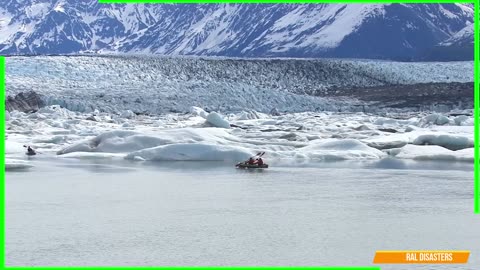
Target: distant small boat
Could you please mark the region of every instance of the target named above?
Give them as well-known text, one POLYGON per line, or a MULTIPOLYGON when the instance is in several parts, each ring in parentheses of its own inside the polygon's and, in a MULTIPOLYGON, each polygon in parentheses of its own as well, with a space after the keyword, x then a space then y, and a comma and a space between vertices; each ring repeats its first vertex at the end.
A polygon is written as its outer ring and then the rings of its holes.
POLYGON ((31 156, 36 155, 36 151, 29 146, 25 145, 23 147, 27 148, 27 152, 25 154, 29 156, 31 156))
POLYGON ((236 167, 239 168, 243 168, 254 169, 256 168, 261 169, 270 167, 267 165, 269 164, 264 164, 260 165, 256 164, 250 164, 243 162, 236 164, 236 167))

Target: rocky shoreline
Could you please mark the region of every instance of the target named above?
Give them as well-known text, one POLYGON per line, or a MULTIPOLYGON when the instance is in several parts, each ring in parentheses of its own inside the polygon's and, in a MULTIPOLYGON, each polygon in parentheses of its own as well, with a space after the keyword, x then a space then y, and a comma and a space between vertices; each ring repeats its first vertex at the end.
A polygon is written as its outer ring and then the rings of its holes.
POLYGON ((35 112, 42 107, 46 106, 45 102, 42 100, 41 96, 34 91, 29 91, 27 92, 21 92, 14 96, 7 96, 5 103, 5 107, 6 111, 10 112, 15 110, 28 113, 35 112))

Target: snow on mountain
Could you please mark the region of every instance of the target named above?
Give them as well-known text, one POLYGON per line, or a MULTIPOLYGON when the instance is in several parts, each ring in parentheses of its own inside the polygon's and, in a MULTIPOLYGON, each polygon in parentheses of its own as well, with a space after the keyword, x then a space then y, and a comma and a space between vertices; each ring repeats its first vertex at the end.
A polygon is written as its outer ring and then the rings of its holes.
POLYGON ((422 60, 439 61, 447 61, 468 60, 472 60, 474 56, 474 23, 468 25, 456 33, 451 37, 447 39, 430 49, 426 50, 422 57, 421 56, 422 60))
MULTIPOLYGON (((290 12, 275 22, 270 31, 256 40, 262 38, 266 41, 264 45, 271 45, 273 52, 284 52, 296 47, 316 47, 323 49, 335 48, 341 43, 344 38, 356 30, 368 17, 385 15, 385 10, 382 5, 326 5, 321 8, 321 13, 309 6, 298 6, 290 12), (309 30, 311 33, 307 35, 301 35, 309 30)), ((243 51, 244 53, 255 48, 251 45, 246 47, 243 51)))
POLYGON ((455 34, 450 38, 439 44, 441 46, 456 46, 473 45, 474 43, 474 25, 473 23, 468 25, 464 28, 455 34))
POLYGON ((150 53, 172 55, 205 55, 245 57, 324 57, 407 58, 452 36, 473 21, 473 9, 471 5, 451 4, 317 4, 300 5, 292 4, 247 5, 243 4, 153 5, 98 4, 96 0, 5 0, 5 4, 0 7, 0 54, 60 54, 93 51, 104 53, 150 53))

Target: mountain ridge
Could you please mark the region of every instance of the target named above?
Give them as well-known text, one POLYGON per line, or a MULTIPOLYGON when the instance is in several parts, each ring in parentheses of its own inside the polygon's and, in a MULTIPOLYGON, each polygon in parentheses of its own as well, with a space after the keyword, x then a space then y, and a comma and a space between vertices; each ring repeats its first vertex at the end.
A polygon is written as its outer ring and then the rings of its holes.
POLYGON ((13 55, 56 54, 76 54, 85 52, 215 56, 236 57, 331 57, 387 59, 411 59, 420 52, 451 38, 458 32, 473 22, 473 10, 471 6, 459 4, 310 4, 301 5, 287 4, 244 5, 236 4, 152 5, 99 4, 93 0, 78 2, 71 0, 26 0, 21 3, 17 0, 8 0, 6 5, 0 8, 0 54, 13 55))

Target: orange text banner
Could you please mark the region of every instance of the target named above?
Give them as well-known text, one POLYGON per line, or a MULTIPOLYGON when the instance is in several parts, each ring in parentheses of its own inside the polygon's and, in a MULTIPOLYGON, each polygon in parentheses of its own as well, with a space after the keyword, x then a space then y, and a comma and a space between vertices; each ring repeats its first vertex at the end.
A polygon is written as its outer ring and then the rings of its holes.
POLYGON ((374 258, 373 263, 376 264, 463 264, 468 262, 470 251, 436 250, 406 250, 404 251, 377 251, 374 258))

